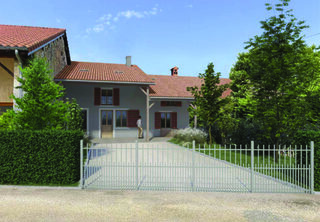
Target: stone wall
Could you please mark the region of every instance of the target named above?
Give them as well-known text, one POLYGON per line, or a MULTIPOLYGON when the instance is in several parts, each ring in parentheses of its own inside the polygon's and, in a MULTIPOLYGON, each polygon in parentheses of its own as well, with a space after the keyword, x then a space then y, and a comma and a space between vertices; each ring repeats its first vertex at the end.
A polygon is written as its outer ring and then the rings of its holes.
POLYGON ((50 69, 52 69, 54 75, 58 74, 67 64, 67 59, 65 47, 64 39, 65 38, 61 37, 60 38, 52 42, 44 47, 38 51, 34 53, 34 56, 39 57, 45 57, 47 60, 49 64, 50 69))

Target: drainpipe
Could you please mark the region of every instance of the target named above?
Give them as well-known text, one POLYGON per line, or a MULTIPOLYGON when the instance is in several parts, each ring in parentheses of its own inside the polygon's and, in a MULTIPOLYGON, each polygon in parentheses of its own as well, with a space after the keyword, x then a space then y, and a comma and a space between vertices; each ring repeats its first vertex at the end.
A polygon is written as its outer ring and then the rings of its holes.
MULTIPOLYGON (((21 56, 20 58, 19 52, 16 48, 15 51, 15 55, 19 63, 19 65, 22 69, 23 66, 21 65, 23 64, 22 61, 21 56)), ((18 95, 17 95, 20 99, 22 96, 22 89, 18 89, 18 95)), ((19 74, 18 77, 20 78, 22 77, 20 68, 19 70, 19 74)), ((21 85, 18 81, 17 84, 17 86, 20 86, 21 85)), ((14 106, 15 108, 15 103, 14 106)))
POLYGON ((16 57, 18 60, 20 64, 20 65, 22 69, 22 61, 20 55, 19 56, 19 52, 16 48, 15 50, 15 53, 16 57))

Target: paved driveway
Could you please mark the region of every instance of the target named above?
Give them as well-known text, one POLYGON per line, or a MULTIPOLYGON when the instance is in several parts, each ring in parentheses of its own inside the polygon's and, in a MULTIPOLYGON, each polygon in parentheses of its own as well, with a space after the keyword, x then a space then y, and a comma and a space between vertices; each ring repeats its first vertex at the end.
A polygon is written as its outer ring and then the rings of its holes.
POLYGON ((320 195, 296 194, 262 194, 190 192, 163 192, 141 191, 116 191, 94 190, 63 190, 31 188, 14 188, 10 187, 6 188, 0 186, 0 221, 9 222, 38 222, 42 221, 51 222, 80 222, 97 221, 120 222, 124 221, 139 222, 160 222, 173 221, 177 222, 212 221, 262 222, 266 221, 283 222, 301 222, 305 221, 310 222, 315 222, 320 221, 320 195))
POLYGON ((192 191, 227 191, 250 192, 252 185, 254 192, 305 192, 303 189, 286 182, 269 177, 259 173, 253 173, 253 186, 251 183, 251 172, 249 168, 239 166, 196 152, 193 154, 192 150, 184 148, 174 144, 166 142, 155 142, 151 143, 139 143, 139 147, 137 152, 135 143, 126 143, 98 144, 91 151, 91 156, 90 161, 85 171, 85 184, 86 188, 104 189, 124 189, 155 190, 192 191), (138 158, 135 157, 138 152, 138 158))

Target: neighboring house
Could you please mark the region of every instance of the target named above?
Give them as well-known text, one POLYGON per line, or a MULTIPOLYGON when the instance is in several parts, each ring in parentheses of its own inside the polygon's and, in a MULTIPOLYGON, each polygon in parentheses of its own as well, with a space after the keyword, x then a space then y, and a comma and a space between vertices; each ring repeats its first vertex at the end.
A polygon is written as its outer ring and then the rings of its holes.
MULTIPOLYGON (((31 55, 46 57, 54 73, 55 81, 62 83, 66 89, 66 97, 75 98, 83 111, 85 121, 84 128, 91 137, 100 138, 129 137, 137 137, 136 121, 141 114, 145 138, 170 135, 173 130, 188 127, 189 123, 189 117, 188 108, 193 100, 191 93, 186 88, 192 86, 201 86, 202 80, 197 77, 178 76, 178 67, 171 68, 171 75, 149 75, 145 73, 136 65, 131 64, 131 56, 127 56, 125 64, 78 62, 70 60, 68 45, 65 29, 58 29, 15 26, 0 26, 0 60, 5 68, 0 73, 0 80, 6 78, 6 84, 0 83, 7 89, 0 92, 0 102, 12 104, 12 100, 8 99, 9 94, 15 93, 14 87, 18 84, 13 79, 20 75, 18 68, 19 64, 19 56, 25 60, 31 55)), ((230 79, 221 79, 221 84, 229 83, 230 79)), ((223 97, 230 95, 230 89, 223 93, 223 97)))
POLYGON ((71 63, 66 33, 65 29, 48 28, 21 26, 0 25, 0 113, 4 112, 7 109, 13 107, 13 100, 9 98, 10 95, 21 96, 22 92, 14 87, 19 85, 17 78, 21 76, 19 66, 23 67, 28 58, 35 56, 46 57, 54 75, 58 73, 67 65, 71 63))

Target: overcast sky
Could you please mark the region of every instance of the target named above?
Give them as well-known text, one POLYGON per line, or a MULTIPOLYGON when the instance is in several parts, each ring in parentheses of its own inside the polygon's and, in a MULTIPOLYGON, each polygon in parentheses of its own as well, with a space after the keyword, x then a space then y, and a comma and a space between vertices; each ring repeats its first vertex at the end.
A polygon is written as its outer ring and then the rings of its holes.
MULTIPOLYGON (((179 66, 179 75, 195 76, 204 71, 209 61, 214 63, 216 72, 221 72, 223 77, 229 77, 230 69, 237 59, 238 52, 244 52, 244 42, 255 35, 261 32, 259 21, 264 20, 275 12, 266 12, 264 4, 268 2, 276 2, 271 0, 189 0, 185 1, 163 0, 103 0, 78 1, 72 0, 38 0, 20 1, 13 0, 1 2, 0 23, 5 24, 66 28, 72 60, 77 61, 103 62, 110 63, 125 63, 125 56, 131 55, 133 63, 139 65, 147 74, 161 74, 168 75, 171 67, 179 66)), ((292 0, 290 5, 299 20, 305 20, 310 27, 305 33, 307 43, 320 45, 320 32, 320 0, 292 0)))

